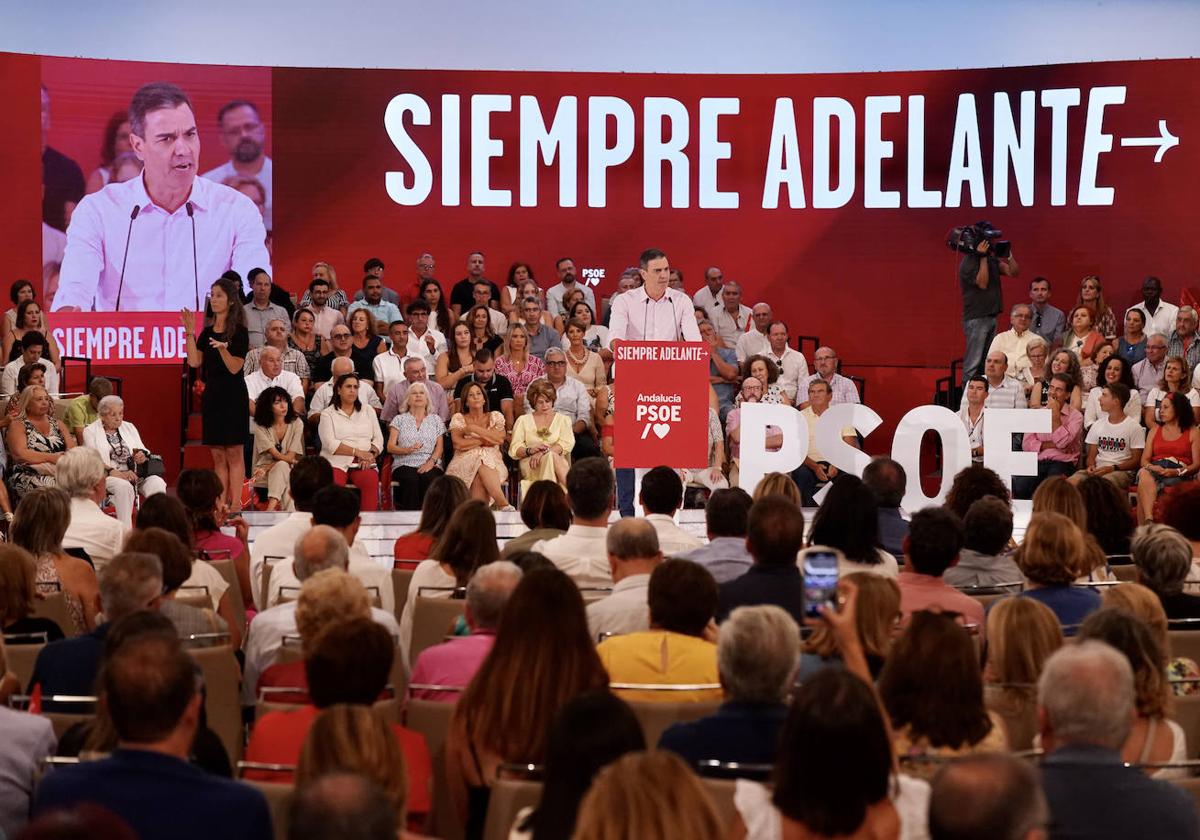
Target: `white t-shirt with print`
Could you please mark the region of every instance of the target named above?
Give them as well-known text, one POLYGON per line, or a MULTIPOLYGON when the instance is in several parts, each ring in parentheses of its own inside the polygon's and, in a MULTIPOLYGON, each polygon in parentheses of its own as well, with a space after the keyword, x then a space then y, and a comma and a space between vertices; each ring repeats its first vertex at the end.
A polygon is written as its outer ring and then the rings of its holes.
POLYGON ((1120 423, 1114 424, 1106 416, 1098 419, 1091 427, 1086 438, 1086 443, 1097 447, 1096 466, 1115 466, 1128 459, 1132 450, 1145 448, 1145 430, 1136 420, 1126 417, 1120 423))

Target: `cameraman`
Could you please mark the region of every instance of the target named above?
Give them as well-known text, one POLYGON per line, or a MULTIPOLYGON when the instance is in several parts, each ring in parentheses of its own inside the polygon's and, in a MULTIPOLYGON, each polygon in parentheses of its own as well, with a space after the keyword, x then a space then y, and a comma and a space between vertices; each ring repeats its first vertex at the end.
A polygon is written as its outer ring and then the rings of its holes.
POLYGON ((1002 293, 1000 276, 1017 277, 1019 272, 1018 264, 1010 251, 1006 258, 998 258, 991 250, 991 241, 982 235, 974 251, 964 254, 958 269, 963 301, 962 323, 966 342, 964 357, 963 381, 981 374, 985 355, 996 333, 997 317, 1002 308, 1002 293))

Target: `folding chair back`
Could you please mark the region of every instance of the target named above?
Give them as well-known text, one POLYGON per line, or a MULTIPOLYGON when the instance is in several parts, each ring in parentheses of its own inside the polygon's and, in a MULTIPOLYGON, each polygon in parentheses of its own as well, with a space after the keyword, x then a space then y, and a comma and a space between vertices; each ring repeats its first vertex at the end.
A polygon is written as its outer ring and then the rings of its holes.
POLYGON ((208 588, 205 584, 195 586, 183 586, 176 590, 175 602, 200 609, 212 609, 212 603, 208 588))
POLYGON ((1200 629, 1178 630, 1170 629, 1168 633, 1172 657, 1189 658, 1200 663, 1200 629))
POLYGON ((450 840, 463 837, 463 827, 452 802, 445 782, 446 772, 445 739, 456 704, 410 699, 406 707, 406 727, 424 735, 430 755, 434 782, 432 823, 429 834, 450 840))
POLYGON ((642 727, 647 746, 652 747, 657 745, 662 734, 669 726, 677 722, 690 722, 714 714, 720 705, 720 701, 704 702, 675 702, 668 700, 660 701, 632 700, 627 701, 642 727))
POLYGON ((66 637, 72 637, 79 634, 67 608, 66 594, 60 590, 40 596, 34 599, 32 617, 49 619, 58 625, 66 637))
POLYGON ((706 777, 701 779, 715 807, 722 824, 728 828, 732 826, 736 812, 734 801, 734 795, 736 787, 736 779, 719 779, 706 777))
POLYGON ((1172 783, 1192 796, 1194 801, 1199 808, 1200 806, 1200 777, 1189 777, 1183 778, 1170 779, 1172 783))
POLYGON ((1193 745, 1200 743, 1200 695, 1186 695, 1175 697, 1174 711, 1171 717, 1183 730, 1186 736, 1187 743, 1193 745))
POLYGON ((21 692, 28 688, 37 658, 40 653, 47 645, 46 634, 21 634, 17 636, 4 635, 5 647, 8 668, 18 679, 21 692), (30 636, 29 643, 19 637, 30 636), (33 637, 41 640, 36 642, 33 637))
POLYGON ((399 624, 407 600, 407 596, 413 573, 412 569, 392 569, 391 576, 394 598, 394 612, 396 620, 399 624))
POLYGON ((246 628, 246 620, 245 597, 232 559, 221 559, 213 560, 207 560, 222 576, 229 586, 228 593, 230 597, 235 619, 239 623, 239 628, 244 635, 246 628))
POLYGON ((1125 582, 1137 582, 1138 578, 1137 566, 1131 564, 1127 565, 1114 565, 1109 567, 1118 581, 1125 582))
POLYGON ((241 669, 231 647, 227 645, 189 649, 190 654, 203 673, 206 689, 206 708, 208 725, 221 740, 231 761, 236 762, 241 759, 243 748, 243 734, 240 697, 241 669))
POLYGON ((275 840, 286 840, 288 833, 288 812, 295 785, 270 782, 264 782, 248 780, 242 780, 243 784, 249 785, 259 791, 265 798, 269 808, 271 816, 275 840))
POLYGON ((285 635, 275 657, 274 664, 286 664, 299 661, 303 659, 303 652, 301 640, 298 635, 285 635))
POLYGON ((451 631, 455 620, 465 613, 465 599, 431 598, 418 595, 414 607, 413 625, 409 656, 409 662, 414 663, 421 652, 426 649, 442 642, 451 631))
POLYGON ((537 806, 542 794, 543 783, 535 781, 500 778, 492 783, 484 831, 484 840, 507 840, 517 814, 524 808, 537 806))

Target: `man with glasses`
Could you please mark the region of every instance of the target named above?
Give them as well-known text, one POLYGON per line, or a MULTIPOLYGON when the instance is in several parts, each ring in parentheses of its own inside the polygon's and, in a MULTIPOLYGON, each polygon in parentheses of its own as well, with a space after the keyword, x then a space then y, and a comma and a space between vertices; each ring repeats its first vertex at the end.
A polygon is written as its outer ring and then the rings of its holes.
POLYGON ((358 379, 373 383, 375 376, 372 364, 374 353, 370 358, 362 354, 355 354, 349 327, 343 323, 335 327, 330 335, 331 352, 320 357, 312 371, 312 381, 317 384, 332 380, 332 366, 335 359, 346 358, 350 360, 358 379))
POLYGON ((1004 353, 1008 361, 1007 376, 1020 378, 1030 365, 1027 350, 1029 341, 1037 334, 1030 329, 1033 318, 1033 307, 1024 303, 1013 306, 1010 312, 1011 328, 995 336, 989 349, 989 356, 996 351, 1004 353))
POLYGON ((1175 329, 1170 335, 1168 340, 1167 353, 1169 357, 1177 356, 1184 359, 1190 371, 1196 371, 1200 364, 1200 344, 1197 340, 1197 327, 1198 323, 1197 312, 1192 306, 1183 306, 1178 309, 1175 329))
POLYGON ((419 298, 407 305, 406 314, 409 328, 407 356, 422 358, 429 369, 435 369, 437 356, 447 350, 446 338, 442 333, 429 327, 430 315, 430 308, 427 302, 419 298))
POLYGON ((818 349, 814 357, 815 372, 799 381, 797 388, 797 400, 804 400, 796 405, 802 410, 808 407, 808 386, 819 378, 828 384, 831 394, 831 404, 852 403, 860 403, 858 389, 851 380, 837 372, 838 364, 837 353, 831 348, 826 346, 818 349))
POLYGON ((561 339, 559 335, 549 328, 545 327, 542 318, 542 307, 537 297, 532 295, 525 298, 522 304, 522 312, 529 341, 528 353, 544 358, 547 351, 554 347, 561 347, 561 339))
POLYGON ((1063 312, 1048 303, 1051 293, 1051 285, 1048 279, 1039 276, 1034 278, 1030 285, 1030 294, 1032 313, 1032 324, 1028 327, 1034 334, 1039 335, 1046 341, 1048 347, 1053 347, 1061 338, 1066 329, 1065 316, 1063 312))
POLYGON ((272 161, 264 152, 265 130, 257 108, 253 103, 243 100, 234 100, 224 105, 218 113, 219 140, 231 158, 220 166, 203 174, 204 178, 221 183, 230 178, 241 177, 254 178, 262 185, 266 198, 263 219, 265 230, 272 231, 272 161))
POLYGON ((1168 345, 1167 337, 1162 333, 1150 335, 1146 341, 1146 358, 1135 364, 1132 369, 1134 381, 1144 405, 1147 402, 1150 390, 1154 389, 1164 377, 1168 345))

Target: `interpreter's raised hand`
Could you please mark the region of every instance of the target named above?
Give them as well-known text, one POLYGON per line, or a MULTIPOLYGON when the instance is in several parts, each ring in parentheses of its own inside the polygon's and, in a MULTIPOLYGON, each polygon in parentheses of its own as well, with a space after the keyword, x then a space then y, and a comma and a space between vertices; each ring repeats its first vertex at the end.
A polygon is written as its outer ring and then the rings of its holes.
POLYGON ((195 327, 195 313, 185 307, 180 311, 181 323, 184 328, 187 335, 196 338, 195 327))

